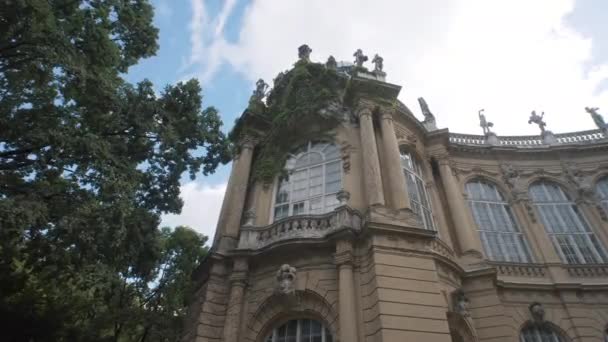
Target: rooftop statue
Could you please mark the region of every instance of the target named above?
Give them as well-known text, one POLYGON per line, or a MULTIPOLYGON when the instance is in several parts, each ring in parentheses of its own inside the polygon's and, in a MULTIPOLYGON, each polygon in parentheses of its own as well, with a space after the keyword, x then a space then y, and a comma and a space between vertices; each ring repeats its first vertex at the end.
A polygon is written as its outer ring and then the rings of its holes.
POLYGON ((492 122, 488 122, 486 119, 485 114, 483 114, 484 110, 485 109, 482 109, 478 111, 478 114, 480 123, 480 127, 482 128, 484 135, 486 135, 492 133, 490 129, 494 125, 492 122))
POLYGON ((357 49, 353 55, 355 57, 355 61, 354 62, 357 68, 358 67, 363 68, 363 63, 367 61, 368 59, 369 58, 365 55, 363 53, 361 49, 357 49))
POLYGON ((306 44, 302 44, 298 49, 298 56, 301 62, 302 61, 309 62, 310 60, 310 54, 312 51, 312 49, 306 44))
POLYGON ((435 118, 434 115, 433 115, 428 106, 428 105, 424 99, 425 98, 419 97, 418 100, 423 116, 424 114, 425 120, 423 121, 429 121, 433 120, 434 122, 435 118))
POLYGON ((377 54, 376 53, 373 59, 372 58, 372 62, 374 65, 374 72, 383 73, 383 58, 377 54))
POLYGON ((261 102, 264 97, 265 97, 268 86, 263 79, 259 79, 256 83, 256 89, 254 90, 252 95, 250 99, 251 102, 261 102))
POLYGON ((326 63, 326 68, 329 69, 336 70, 337 68, 337 63, 335 58, 334 57, 330 55, 326 63))
POLYGON ((531 113, 531 115, 528 122, 529 124, 534 123, 538 125, 541 131, 541 134, 544 134, 546 130, 545 129, 546 123, 543 121, 544 113, 543 111, 540 116, 533 110, 531 113))
POLYGON ((594 122, 598 128, 603 129, 607 129, 608 127, 603 118, 598 112, 599 108, 595 107, 589 108, 591 107, 585 107, 586 112, 590 114, 594 122))

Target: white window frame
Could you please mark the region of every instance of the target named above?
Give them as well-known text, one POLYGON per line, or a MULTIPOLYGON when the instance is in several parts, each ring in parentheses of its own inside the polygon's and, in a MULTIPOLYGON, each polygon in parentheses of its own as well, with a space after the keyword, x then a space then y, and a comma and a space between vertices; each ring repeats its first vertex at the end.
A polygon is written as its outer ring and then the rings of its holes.
POLYGON ((568 264, 604 263, 606 260, 604 248, 591 229, 589 224, 574 202, 572 202, 559 184, 548 181, 540 181, 531 185, 529 189, 530 199, 536 208, 542 223, 554 246, 562 261, 568 264), (585 260, 585 256, 577 242, 577 238, 585 242, 585 248, 590 250, 596 262, 589 262, 585 260), (561 246, 560 240, 565 240, 568 247, 572 249, 576 260, 569 260, 561 246), (535 200, 532 190, 535 187, 541 188, 548 201, 535 200), (555 184, 560 193, 562 198, 557 199, 552 197, 547 188, 550 184, 555 184), (551 226, 551 222, 547 216, 547 212, 550 212, 553 219, 557 220, 560 227, 565 227, 569 231, 556 231, 555 227, 551 226), (562 216, 563 210, 568 211, 568 216, 574 219, 574 226, 567 224, 562 216))
MULTIPOLYGON (((321 328, 321 334, 322 342, 334 341, 333 336, 331 336, 331 333, 328 328, 324 325, 322 321, 314 319, 300 318, 302 319, 293 319, 282 323, 278 325, 273 328, 271 333, 264 340, 264 342, 278 342, 279 338, 278 331, 282 326, 287 324, 293 321, 297 321, 296 336, 295 342, 302 342, 302 321, 307 320, 311 322, 315 321, 320 324, 321 328)), ((293 336, 286 336, 289 337, 295 337, 293 336)))
POLYGON ((405 150, 400 150, 400 160, 402 171, 404 176, 411 205, 413 210, 416 207, 412 204, 415 204, 420 207, 420 213, 417 213, 419 216, 424 228, 428 230, 437 231, 437 227, 434 219, 434 215, 432 207, 431 199, 429 195, 427 185, 424 179, 422 168, 415 155, 405 150), (416 185, 414 189, 410 189, 408 182, 409 175, 414 176, 414 185, 416 185), (414 196, 411 194, 415 191, 419 199, 423 197, 427 204, 426 206, 419 200, 414 200, 414 196), (407 155, 412 164, 412 168, 406 166, 408 162, 407 163, 407 155), (428 211, 428 218, 424 214, 425 210, 428 211), (419 189, 418 185, 418 181, 422 185, 419 189), (420 188, 422 188, 422 192, 421 194, 420 188))
POLYGON ((311 151, 312 146, 317 143, 323 143, 328 145, 332 145, 339 151, 338 146, 332 142, 324 141, 311 141, 306 142, 306 150, 295 155, 291 153, 287 160, 286 167, 293 161, 294 165, 298 158, 306 154, 313 153, 318 153, 322 155, 322 159, 319 163, 310 164, 287 170, 290 177, 298 171, 307 170, 307 175, 306 179, 310 181, 310 173, 311 169, 322 166, 321 175, 322 192, 314 196, 309 196, 301 200, 293 200, 294 183, 291 179, 288 184, 289 188, 289 198, 287 202, 281 203, 277 203, 277 194, 280 189, 281 183, 281 179, 275 179, 271 210, 271 222, 293 216, 294 204, 304 203, 305 211, 297 215, 310 215, 310 204, 313 199, 321 199, 322 212, 314 214, 319 215, 332 211, 327 209, 327 205, 326 200, 328 196, 332 195, 336 196, 338 192, 342 189, 343 176, 342 169, 342 162, 339 154, 334 158, 330 159, 326 159, 324 153, 317 151, 311 151), (338 163, 340 178, 340 188, 336 191, 330 192, 326 192, 326 166, 333 163, 338 163), (288 205, 288 215, 275 220, 275 214, 277 207, 288 205))
POLYGON ((492 182, 481 179, 475 179, 470 181, 464 186, 467 193, 467 199, 485 252, 488 259, 495 261, 529 263, 533 262, 533 256, 529 247, 526 236, 521 230, 512 210, 508 210, 510 207, 508 202, 504 200, 504 197, 496 185, 492 182), (494 216, 495 212, 490 207, 490 205, 496 205, 500 207, 501 215, 504 221, 510 222, 513 231, 491 230, 481 226, 478 220, 480 216, 477 208, 472 204, 479 203, 486 204, 486 215, 489 219, 492 227, 499 227, 497 218, 494 216), (494 190, 496 197, 502 200, 498 200, 475 198, 476 194, 470 192, 468 186, 474 183, 482 183, 488 185, 494 190), (505 236, 511 236, 515 244, 517 250, 518 260, 514 260, 507 248, 507 244, 505 241, 505 236), (494 251, 485 234, 493 234, 497 237, 499 251, 494 251))

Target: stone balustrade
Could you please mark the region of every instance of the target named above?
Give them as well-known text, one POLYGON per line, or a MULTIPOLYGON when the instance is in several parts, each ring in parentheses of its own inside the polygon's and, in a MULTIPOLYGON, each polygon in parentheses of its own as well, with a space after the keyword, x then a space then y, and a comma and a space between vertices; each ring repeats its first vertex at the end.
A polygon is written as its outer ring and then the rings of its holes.
MULTIPOLYGON (((592 130, 558 134, 554 134, 558 144, 577 144, 597 142, 607 139, 606 133, 598 129, 592 130)), ((531 135, 529 136, 497 136, 498 142, 496 146, 505 147, 532 148, 546 146, 541 135, 531 135)), ((449 139, 450 143, 460 145, 470 145, 479 146, 484 145, 489 146, 485 136, 468 134, 453 133, 449 133, 449 139)))
POLYGON ((488 262, 491 266, 495 267, 498 274, 503 276, 526 277, 546 277, 547 272, 546 266, 538 264, 522 263, 496 262, 488 262))
POLYGON ((297 215, 281 219, 269 225, 260 227, 248 226, 241 227, 241 232, 238 245, 238 250, 259 250, 267 247, 273 245, 287 242, 291 240, 321 240, 326 238, 330 235, 340 231, 349 230, 356 233, 361 230, 362 220, 362 215, 358 212, 344 205, 329 213, 318 215, 297 215))
POLYGON ((585 264, 582 265, 565 265, 565 269, 566 268, 570 276, 575 277, 603 277, 608 276, 608 266, 604 264, 593 265, 585 264))

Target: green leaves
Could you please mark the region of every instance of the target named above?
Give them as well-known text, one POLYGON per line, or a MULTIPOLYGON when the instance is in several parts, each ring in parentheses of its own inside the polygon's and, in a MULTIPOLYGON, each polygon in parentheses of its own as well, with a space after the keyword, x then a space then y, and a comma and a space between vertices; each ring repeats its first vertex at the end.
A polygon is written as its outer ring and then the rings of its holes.
POLYGON ((161 232, 158 228, 161 213, 180 213, 182 202, 179 196, 180 179, 185 172, 193 178, 200 173, 209 174, 229 158, 226 138, 221 131, 222 123, 215 108, 203 108, 200 84, 194 80, 167 86, 159 93, 147 79, 135 85, 126 83, 121 76, 140 59, 153 55, 157 49, 157 29, 152 25, 153 11, 148 0, 13 0, 4 2, 0 14, 0 313, 12 319, 0 323, 0 328, 9 340, 121 340, 176 340, 191 271, 200 258, 206 239, 184 228, 161 232), (163 328, 152 326, 146 322, 172 322, 163 328))

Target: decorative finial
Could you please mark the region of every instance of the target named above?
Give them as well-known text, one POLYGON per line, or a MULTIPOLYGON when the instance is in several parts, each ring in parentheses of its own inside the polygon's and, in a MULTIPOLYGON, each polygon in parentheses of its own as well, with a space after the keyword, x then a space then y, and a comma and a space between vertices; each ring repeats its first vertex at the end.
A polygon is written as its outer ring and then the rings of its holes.
POLYGON ((377 54, 376 53, 373 59, 372 58, 372 62, 374 65, 374 72, 381 73, 383 73, 383 58, 377 54))
POLYGON ((363 68, 363 63, 367 61, 368 59, 369 58, 365 55, 363 53, 361 49, 357 49, 353 55, 355 57, 355 61, 354 62, 356 66, 356 67, 363 68))
POLYGON ((530 117, 528 122, 529 124, 534 123, 538 125, 541 131, 541 135, 543 135, 544 134, 546 130, 545 129, 546 123, 543 121, 544 113, 543 111, 539 117, 538 113, 537 115, 535 110, 533 110, 530 117))
POLYGON ((265 83, 263 79, 260 78, 256 83, 256 89, 254 90, 252 95, 250 99, 250 102, 261 102, 264 97, 265 97, 267 88, 268 88, 268 84, 265 83))
POLYGON ((484 113, 485 109, 480 109, 478 112, 479 119, 480 123, 480 128, 481 126, 484 134, 484 135, 488 135, 488 134, 492 133, 490 129, 494 124, 491 122, 487 121, 484 113))
POLYGON ((585 107, 586 112, 590 114, 594 122, 599 129, 606 130, 608 129, 608 124, 606 124, 603 118, 598 112, 599 108, 595 107, 585 107))
POLYGON ((309 62, 310 62, 310 54, 312 51, 312 49, 306 44, 302 44, 298 49, 298 56, 300 60, 300 61, 309 62))
POLYGON ((327 60, 326 64, 325 64, 327 69, 336 70, 337 68, 337 63, 335 58, 334 57, 330 55, 327 60))

